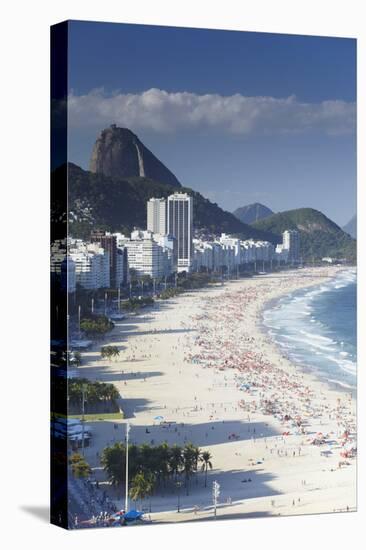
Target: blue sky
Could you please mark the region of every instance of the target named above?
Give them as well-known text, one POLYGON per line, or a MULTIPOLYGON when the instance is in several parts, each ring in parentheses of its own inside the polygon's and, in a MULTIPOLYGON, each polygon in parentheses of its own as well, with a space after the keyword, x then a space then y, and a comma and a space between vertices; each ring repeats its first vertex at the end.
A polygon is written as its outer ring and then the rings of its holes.
POLYGON ((276 211, 307 206, 318 208, 342 226, 355 213, 356 187, 355 120, 356 82, 356 41, 348 39, 283 35, 100 23, 71 22, 69 36, 69 69, 70 115, 69 159, 87 169, 93 143, 102 128, 112 123, 128 127, 173 171, 182 183, 196 189, 228 211, 258 200, 276 211))

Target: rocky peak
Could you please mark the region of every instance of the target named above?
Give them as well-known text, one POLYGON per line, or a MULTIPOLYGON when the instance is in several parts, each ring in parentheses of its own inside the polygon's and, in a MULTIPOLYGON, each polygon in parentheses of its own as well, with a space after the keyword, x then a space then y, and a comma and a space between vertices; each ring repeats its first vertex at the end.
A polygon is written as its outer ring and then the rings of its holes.
POLYGON ((169 184, 175 187, 179 187, 180 183, 174 175, 139 139, 130 129, 126 128, 118 127, 113 123, 111 126, 103 130, 95 143, 92 153, 90 164, 90 171, 94 173, 99 173, 111 177, 144 177, 153 179, 162 183, 169 184))

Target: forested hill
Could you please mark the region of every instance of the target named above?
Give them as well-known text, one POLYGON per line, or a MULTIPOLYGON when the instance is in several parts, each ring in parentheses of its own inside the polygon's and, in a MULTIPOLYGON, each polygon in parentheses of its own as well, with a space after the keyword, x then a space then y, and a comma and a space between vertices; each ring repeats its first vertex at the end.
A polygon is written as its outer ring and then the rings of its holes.
MULTIPOLYGON (((102 174, 89 172, 69 162, 67 166, 68 172, 69 231, 73 237, 88 238, 91 229, 103 229, 114 232, 118 231, 128 233, 135 227, 146 228, 147 217, 146 208, 147 201, 153 197, 166 197, 173 193, 172 186, 143 177, 133 177, 125 178, 109 177, 102 174)), ((222 232, 239 234, 243 239, 267 239, 272 236, 260 230, 241 222, 232 214, 223 210, 216 204, 212 203, 197 192, 185 187, 180 187, 179 192, 185 192, 193 197, 194 211, 194 227, 218 234, 222 232)), ((66 174, 66 164, 56 170, 52 175, 53 185, 64 185, 66 174)))
POLYGON ((336 224, 319 211, 311 208, 302 208, 278 213, 254 223, 252 227, 280 236, 284 230, 295 229, 300 232, 301 242, 301 254, 305 260, 316 259, 320 259, 327 256, 339 258, 345 258, 350 261, 355 261, 356 257, 356 241, 336 224))
POLYGON ((249 205, 243 206, 236 209, 232 214, 244 223, 251 224, 255 222, 265 218, 275 213, 266 206, 259 203, 255 203, 249 205))

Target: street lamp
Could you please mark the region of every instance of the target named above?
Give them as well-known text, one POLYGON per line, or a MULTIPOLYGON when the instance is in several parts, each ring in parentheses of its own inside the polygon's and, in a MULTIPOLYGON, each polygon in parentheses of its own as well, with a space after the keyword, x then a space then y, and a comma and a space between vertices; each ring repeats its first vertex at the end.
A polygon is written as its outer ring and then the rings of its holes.
POLYGON ((214 516, 216 519, 217 513, 217 508, 218 498, 220 494, 220 485, 216 480, 213 482, 212 493, 214 508, 214 516))
POLYGON ((128 421, 126 424, 126 468, 125 473, 126 481, 125 486, 126 484, 125 491, 125 513, 129 512, 128 511, 129 502, 128 493, 128 487, 129 483, 128 479, 129 469, 129 439, 130 425, 128 421))
POLYGON ((180 481, 176 481, 176 485, 178 489, 178 495, 177 510, 178 514, 180 511, 180 492, 182 484, 182 482, 180 481))
POLYGON ((81 339, 81 307, 79 304, 78 309, 78 331, 79 339, 81 339))
POLYGON ((84 457, 84 433, 85 415, 85 393, 87 389, 87 384, 82 384, 82 454, 84 457))

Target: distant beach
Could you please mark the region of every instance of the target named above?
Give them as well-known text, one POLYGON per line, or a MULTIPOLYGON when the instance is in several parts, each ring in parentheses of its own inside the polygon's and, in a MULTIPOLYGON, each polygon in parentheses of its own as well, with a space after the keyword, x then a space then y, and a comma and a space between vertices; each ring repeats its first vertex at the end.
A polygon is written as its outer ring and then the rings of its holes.
MULTIPOLYGON (((114 383, 122 396, 122 405, 131 425, 131 442, 156 444, 165 441, 182 445, 190 441, 212 453, 213 469, 208 475, 208 487, 203 487, 203 476, 187 495, 181 495, 181 514, 176 513, 177 494, 154 495, 151 500, 153 521, 184 521, 212 516, 211 481, 217 480, 221 487, 218 513, 220 517, 304 514, 356 509, 356 466, 354 458, 356 443, 355 401, 352 392, 337 391, 315 372, 303 370, 288 358, 263 328, 262 315, 270 302, 297 291, 334 280, 343 269, 333 266, 288 271, 243 279, 188 293, 167 301, 158 301, 153 309, 119 322, 103 343, 117 345, 120 350, 119 360, 111 362, 100 358, 100 345, 82 354, 82 366, 78 368, 78 376, 114 383), (163 416, 165 423, 155 421, 163 416)), ((93 445, 86 450, 86 456, 102 484, 104 480, 98 457, 104 446, 124 439, 125 421, 93 422, 93 445)), ((123 505, 123 494, 118 504, 123 505)))

